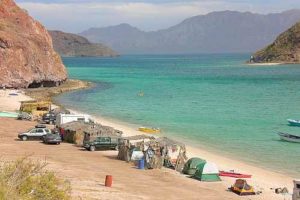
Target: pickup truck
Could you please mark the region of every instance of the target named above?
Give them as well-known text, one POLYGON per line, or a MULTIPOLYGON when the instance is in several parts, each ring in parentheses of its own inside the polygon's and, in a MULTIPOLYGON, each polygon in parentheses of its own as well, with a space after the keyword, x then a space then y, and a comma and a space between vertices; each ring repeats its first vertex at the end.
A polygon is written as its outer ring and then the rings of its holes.
POLYGON ((35 128, 31 129, 26 132, 25 132, 18 134, 18 138, 19 138, 24 141, 29 140, 39 140, 43 139, 43 136, 48 135, 46 134, 51 133, 51 130, 47 128, 43 125, 37 125, 35 128))
POLYGON ((119 140, 118 138, 108 137, 104 137, 100 136, 90 141, 89 140, 85 140, 83 143, 83 147, 88 150, 90 151, 101 150, 115 149, 116 151, 118 148, 119 140))

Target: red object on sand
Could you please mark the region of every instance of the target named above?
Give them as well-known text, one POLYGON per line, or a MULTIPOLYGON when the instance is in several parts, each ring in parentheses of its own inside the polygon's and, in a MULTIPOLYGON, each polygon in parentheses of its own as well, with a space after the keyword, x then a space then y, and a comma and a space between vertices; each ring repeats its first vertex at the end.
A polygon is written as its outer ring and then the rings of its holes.
POLYGON ((219 176, 223 176, 237 178, 251 178, 252 176, 253 175, 242 174, 233 172, 219 171, 219 176))
POLYGON ((105 181, 105 186, 107 187, 111 187, 112 185, 112 176, 111 175, 107 175, 105 181))

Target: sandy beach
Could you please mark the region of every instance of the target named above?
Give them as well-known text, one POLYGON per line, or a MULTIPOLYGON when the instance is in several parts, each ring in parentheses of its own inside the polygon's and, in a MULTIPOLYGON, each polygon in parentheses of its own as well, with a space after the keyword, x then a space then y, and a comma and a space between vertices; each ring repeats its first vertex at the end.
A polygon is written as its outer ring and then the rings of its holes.
POLYGON ((247 63, 247 65, 252 66, 273 66, 278 65, 289 64, 287 63, 247 63))
MULTIPOLYGON (((247 181, 255 187, 255 191, 262 191, 261 195, 241 197, 226 190, 234 183, 235 179, 221 177, 223 182, 211 183, 202 182, 188 178, 181 174, 169 169, 140 171, 136 169, 133 165, 116 159, 117 151, 109 151, 89 152, 73 145, 65 143, 59 146, 45 145, 39 142, 21 142, 16 139, 17 133, 25 130, 33 126, 35 122, 27 122, 4 118, 0 118, 0 146, 1 156, 7 159, 13 159, 26 154, 32 154, 32 157, 41 159, 46 158, 49 164, 48 168, 54 171, 62 177, 70 181, 73 189, 73 194, 74 199, 81 197, 84 199, 194 199, 255 199, 264 199, 268 200, 275 199, 291 199, 291 195, 284 196, 280 194, 275 194, 274 188, 287 187, 291 194, 293 185, 293 178, 291 177, 254 166, 229 158, 191 146, 187 146, 187 151, 188 157, 199 157, 217 164, 220 170, 233 170, 243 173, 251 174, 254 176, 247 181), (112 174, 114 178, 114 184, 113 188, 106 188, 103 186, 104 178, 106 174, 112 174)), ((9 93, 17 91, 3 90, 0 93, 0 111, 14 111, 19 109, 19 101, 31 99, 22 93, 17 96, 10 96, 9 93)), ((125 123, 99 117, 94 117, 95 120, 103 125, 111 126, 115 128, 123 131, 125 136, 141 134, 135 128, 125 123)))

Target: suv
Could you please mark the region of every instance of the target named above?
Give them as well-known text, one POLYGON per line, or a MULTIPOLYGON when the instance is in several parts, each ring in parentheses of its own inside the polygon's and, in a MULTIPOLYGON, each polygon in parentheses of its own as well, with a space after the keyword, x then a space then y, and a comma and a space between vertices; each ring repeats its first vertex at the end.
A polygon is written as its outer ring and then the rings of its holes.
POLYGON ((24 141, 31 139, 32 140, 39 140, 43 139, 43 136, 48 135, 46 134, 51 133, 51 130, 47 128, 45 127, 47 126, 41 125, 37 125, 36 127, 26 132, 18 134, 18 138, 19 138, 24 141))
POLYGON ((94 140, 90 141, 87 140, 83 142, 83 147, 88 150, 91 151, 100 150, 100 149, 104 150, 109 149, 113 149, 117 150, 118 148, 119 139, 118 138, 108 137, 96 137, 94 140))
POLYGON ((56 115, 53 113, 47 113, 43 115, 42 118, 43 121, 48 124, 55 124, 56 120, 56 115))

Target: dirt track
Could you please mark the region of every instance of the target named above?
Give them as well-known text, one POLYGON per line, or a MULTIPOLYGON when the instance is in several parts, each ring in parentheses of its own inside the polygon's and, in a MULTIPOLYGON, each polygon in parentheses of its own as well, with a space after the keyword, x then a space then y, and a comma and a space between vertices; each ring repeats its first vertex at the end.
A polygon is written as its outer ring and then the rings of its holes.
POLYGON ((241 198, 232 193, 225 191, 223 183, 205 183, 182 176, 172 170, 167 169, 157 170, 139 170, 131 164, 116 159, 117 151, 107 151, 89 152, 73 145, 64 143, 60 145, 46 145, 38 141, 29 141, 25 142, 17 140, 17 133, 27 130, 36 124, 32 122, 26 122, 9 119, 0 118, 0 154, 1 158, 11 160, 26 155, 32 155, 31 158, 46 159, 48 163, 48 169, 54 171, 61 177, 70 181, 72 185, 72 194, 75 199, 150 199, 197 199, 222 200, 239 199, 241 198), (107 188, 104 185, 104 180, 106 175, 113 175, 113 188, 107 188))

